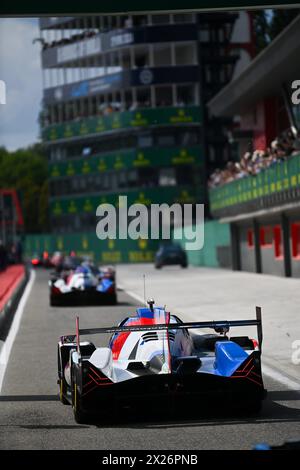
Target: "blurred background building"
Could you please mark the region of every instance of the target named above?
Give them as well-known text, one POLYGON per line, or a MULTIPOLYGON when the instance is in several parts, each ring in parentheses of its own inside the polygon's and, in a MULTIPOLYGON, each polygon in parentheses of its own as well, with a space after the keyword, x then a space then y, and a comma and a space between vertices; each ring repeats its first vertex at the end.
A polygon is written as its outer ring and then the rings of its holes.
POLYGON ((250 13, 239 13, 138 15, 134 16, 108 16, 49 18, 40 18, 44 96, 41 117, 42 137, 48 154, 50 185, 50 224, 53 232, 62 234, 84 231, 95 231, 96 222, 95 209, 102 202, 116 203, 119 195, 127 194, 129 203, 184 203, 207 202, 206 182, 209 172, 231 158, 232 147, 223 128, 229 118, 217 117, 209 118, 205 104, 248 65, 253 55, 252 27, 250 13))
POLYGON ((300 20, 299 11, 291 11, 290 16, 294 15, 294 19, 286 25, 265 49, 236 77, 208 103, 211 116, 234 118, 235 126, 228 124, 228 130, 238 151, 238 160, 230 162, 212 174, 210 180, 210 205, 213 216, 226 224, 230 224, 232 263, 234 269, 271 274, 300 277, 300 104, 293 103, 292 96, 296 89, 292 87, 294 81, 300 79, 300 20))

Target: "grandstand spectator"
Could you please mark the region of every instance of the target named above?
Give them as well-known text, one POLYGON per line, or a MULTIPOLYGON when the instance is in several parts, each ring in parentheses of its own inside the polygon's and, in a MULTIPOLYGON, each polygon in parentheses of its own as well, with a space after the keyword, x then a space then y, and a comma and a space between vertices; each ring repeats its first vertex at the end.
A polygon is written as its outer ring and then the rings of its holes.
POLYGON ((289 130, 273 140, 270 145, 265 151, 261 150, 255 150, 252 152, 246 152, 241 158, 239 163, 228 162, 223 170, 217 169, 211 174, 208 183, 211 188, 228 183, 236 179, 243 178, 250 175, 255 176, 265 169, 278 163, 283 161, 293 155, 299 154, 300 150, 300 132, 299 130, 296 136, 289 130))

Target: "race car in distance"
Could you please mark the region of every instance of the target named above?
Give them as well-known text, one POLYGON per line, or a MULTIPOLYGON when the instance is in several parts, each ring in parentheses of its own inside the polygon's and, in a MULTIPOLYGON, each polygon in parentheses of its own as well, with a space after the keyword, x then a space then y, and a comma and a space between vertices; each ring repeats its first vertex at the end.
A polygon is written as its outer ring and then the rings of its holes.
POLYGON ((117 302, 117 298, 115 276, 115 272, 113 268, 109 267, 100 269, 87 262, 80 263, 80 259, 77 257, 77 267, 74 259, 74 264, 65 264, 59 273, 53 273, 53 278, 49 281, 50 297, 50 306, 71 305, 115 305, 117 302))
POLYGON ((34 253, 31 258, 31 263, 32 267, 40 267, 49 268, 53 266, 51 262, 51 258, 48 252, 46 251, 41 252, 43 253, 34 253))
POLYGON ((157 252, 155 256, 155 260, 154 264, 156 269, 159 269, 167 265, 181 265, 182 268, 188 268, 188 262, 186 253, 182 247, 178 244, 172 243, 168 243, 166 244, 162 244, 157 252))
POLYGON ((80 329, 78 316, 76 320, 76 334, 61 336, 58 346, 58 382, 60 389, 60 399, 62 403, 72 405, 76 422, 83 423, 92 415, 113 416, 120 410, 168 411, 175 413, 187 407, 198 413, 221 408, 238 409, 251 413, 259 411, 265 394, 261 370, 261 348, 262 340, 261 309, 256 307, 256 320, 220 321, 212 321, 184 323, 176 316, 166 312, 164 307, 154 307, 154 300, 148 300, 149 307, 137 308, 135 315, 124 319, 117 327, 86 329, 80 329), (242 326, 257 325, 258 341, 245 336, 228 337, 229 327, 242 326), (112 333, 108 347, 97 347, 92 342, 80 340, 81 335, 103 334, 112 333), (190 329, 213 328, 217 334, 209 335, 201 333, 191 334, 190 329))

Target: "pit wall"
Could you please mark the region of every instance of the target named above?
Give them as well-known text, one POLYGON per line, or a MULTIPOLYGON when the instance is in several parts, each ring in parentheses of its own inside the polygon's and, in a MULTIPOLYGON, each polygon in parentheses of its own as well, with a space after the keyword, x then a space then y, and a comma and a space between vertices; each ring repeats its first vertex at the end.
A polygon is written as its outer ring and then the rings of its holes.
MULTIPOLYGON (((189 264, 196 266, 218 267, 231 268, 230 230, 229 224, 222 224, 217 221, 206 221, 204 228, 204 247, 200 250, 191 250, 187 252, 189 264)), ((176 237, 178 230, 174 229, 173 236, 174 241, 185 247, 185 243, 189 241, 183 236, 183 240, 177 240, 176 237)), ((193 231, 195 230, 195 226, 193 226, 193 231)))
POLYGON ((155 253, 158 249, 159 241, 157 240, 99 240, 94 232, 83 233, 56 235, 52 234, 32 235, 27 235, 25 241, 25 254, 28 259, 35 253, 40 254, 46 251, 51 254, 57 250, 69 255, 72 250, 78 255, 88 256, 92 258, 95 263, 111 264, 120 263, 153 262, 155 253))

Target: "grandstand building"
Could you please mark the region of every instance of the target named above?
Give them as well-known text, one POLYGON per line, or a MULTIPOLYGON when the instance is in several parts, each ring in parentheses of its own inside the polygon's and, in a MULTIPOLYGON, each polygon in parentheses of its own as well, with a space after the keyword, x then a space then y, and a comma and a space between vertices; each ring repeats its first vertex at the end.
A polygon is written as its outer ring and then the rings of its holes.
POLYGON ((206 110, 206 102, 229 81, 238 70, 250 61, 251 51, 250 22, 247 15, 240 18, 237 13, 190 14, 159 14, 153 15, 40 18, 40 34, 44 93, 41 117, 42 139, 48 150, 50 185, 50 215, 53 232, 63 234, 85 231, 96 231, 96 207, 103 202, 116 204, 119 195, 128 195, 128 204, 139 202, 148 205, 152 203, 186 203, 205 202, 207 198, 206 180, 209 170, 229 158, 228 138, 216 130, 224 124, 222 119, 209 120, 206 110), (239 68, 235 67, 240 57, 239 68))
POLYGON ((300 106, 292 102, 292 82, 300 78, 300 15, 293 22, 234 79, 208 103, 210 115, 226 118, 239 116, 240 126, 231 129, 233 138, 237 143, 239 156, 249 163, 252 174, 245 175, 240 167, 238 171, 231 167, 225 171, 233 171, 231 182, 226 182, 210 189, 210 205, 213 216, 226 224, 230 222, 232 262, 234 269, 263 273, 300 277, 300 106), (266 159, 270 162, 265 165, 266 159))

